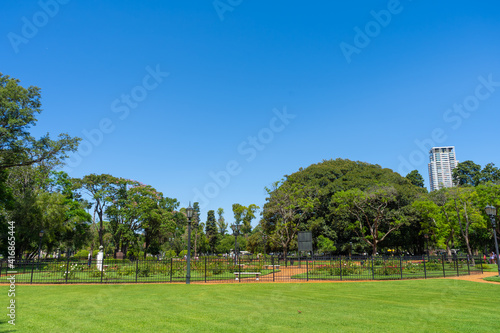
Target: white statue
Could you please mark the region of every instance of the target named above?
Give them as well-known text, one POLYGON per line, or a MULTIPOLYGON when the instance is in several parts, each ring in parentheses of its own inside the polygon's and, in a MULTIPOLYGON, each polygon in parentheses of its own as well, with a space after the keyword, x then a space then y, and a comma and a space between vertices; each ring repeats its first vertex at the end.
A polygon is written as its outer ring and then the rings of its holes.
POLYGON ((100 246, 99 248, 99 252, 97 253, 96 262, 96 266, 99 271, 102 271, 103 269, 103 246, 100 246))

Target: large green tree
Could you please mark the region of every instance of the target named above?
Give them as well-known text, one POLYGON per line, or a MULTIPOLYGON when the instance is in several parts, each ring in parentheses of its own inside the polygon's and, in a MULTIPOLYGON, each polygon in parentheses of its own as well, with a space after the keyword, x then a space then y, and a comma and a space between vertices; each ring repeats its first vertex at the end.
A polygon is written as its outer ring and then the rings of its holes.
POLYGON ((93 204, 94 216, 94 223, 96 223, 96 215, 97 215, 99 227, 98 226, 99 244, 100 246, 104 246, 104 242, 103 238, 104 234, 104 223, 106 208, 111 205, 113 197, 115 197, 116 193, 120 188, 121 183, 120 178, 115 177, 108 174, 89 174, 80 179, 74 179, 73 181, 76 187, 80 189, 88 195, 91 199, 91 203, 93 204))
POLYGON ((213 210, 209 210, 207 214, 207 219, 205 227, 206 238, 207 237, 211 253, 215 253, 218 237, 217 226, 217 222, 215 216, 215 211, 213 210))
POLYGON ((400 209, 401 205, 398 201, 398 194, 396 189, 392 187, 375 187, 365 191, 354 189, 338 192, 333 197, 334 204, 337 205, 336 212, 342 214, 346 213, 354 218, 354 222, 349 226, 362 240, 371 246, 373 255, 377 254, 377 249, 379 245, 388 235, 402 226, 406 221, 404 213, 400 209))
POLYGON ((272 237, 280 244, 286 257, 288 251, 292 243, 300 230, 304 229, 307 220, 311 215, 315 207, 318 203, 318 199, 316 196, 316 189, 309 187, 303 187, 295 184, 282 181, 274 184, 272 188, 266 189, 269 195, 268 200, 264 207, 262 226, 264 231, 272 237))
POLYGON ((420 173, 419 174, 418 170, 414 170, 407 174, 405 178, 406 178, 414 185, 423 188, 424 186, 424 179, 420 173))
POLYGON ((72 138, 66 134, 60 134, 58 140, 51 140, 48 134, 38 139, 34 138, 29 132, 29 128, 36 125, 37 120, 36 115, 42 112, 40 88, 32 86, 25 88, 18 84, 20 81, 0 73, 0 170, 14 167, 27 166, 43 162, 61 163, 63 159, 67 157, 66 153, 76 151, 80 138, 72 138))
MULTIPOLYGON (((361 241, 352 226, 355 221, 354 216, 336 210, 336 203, 330 199, 338 192, 356 189, 365 191, 378 186, 393 187, 398 194, 397 202, 401 205, 400 212, 404 214, 409 225, 403 225, 397 231, 393 231, 388 237, 395 236, 398 231, 403 237, 393 237, 390 243, 392 247, 397 247, 404 251, 409 251, 413 244, 423 243, 418 232, 411 232, 419 227, 418 219, 411 205, 418 194, 428 192, 423 188, 416 187, 407 179, 389 169, 372 164, 342 159, 321 161, 285 177, 284 184, 293 185, 307 192, 315 193, 310 198, 315 198, 311 212, 301 224, 301 230, 310 230, 313 234, 313 239, 317 239, 321 235, 335 242, 337 249, 346 253, 350 249, 349 245, 352 241, 358 251, 368 251, 371 247, 365 241, 361 241)), ((279 201, 278 194, 271 191, 264 207, 263 217, 264 229, 266 235, 272 228, 267 227, 273 225, 273 215, 266 212, 270 202, 279 201)), ((268 244, 272 247, 276 246, 276 241, 270 237, 268 244)))

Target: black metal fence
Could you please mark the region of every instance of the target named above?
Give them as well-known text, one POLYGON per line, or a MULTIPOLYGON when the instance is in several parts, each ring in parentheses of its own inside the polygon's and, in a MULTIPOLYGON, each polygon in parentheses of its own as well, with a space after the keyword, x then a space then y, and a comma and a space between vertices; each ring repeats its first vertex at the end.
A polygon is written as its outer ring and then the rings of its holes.
MULTIPOLYGON (((238 258, 204 257, 191 259, 191 283, 280 282, 368 280, 420 279, 466 275, 483 273, 483 258, 457 257, 430 257, 426 256, 398 257, 381 257, 353 256, 286 258, 272 256, 254 257, 242 256, 238 258)), ((13 269, 8 267, 6 262, 0 262, 0 271, 1 281, 5 281, 3 277, 15 276, 16 284, 56 284, 91 283, 186 283, 186 260, 177 258, 163 260, 139 260, 135 261, 107 259, 101 263, 94 260, 90 262, 73 259, 59 260, 27 260, 15 262, 13 269)))

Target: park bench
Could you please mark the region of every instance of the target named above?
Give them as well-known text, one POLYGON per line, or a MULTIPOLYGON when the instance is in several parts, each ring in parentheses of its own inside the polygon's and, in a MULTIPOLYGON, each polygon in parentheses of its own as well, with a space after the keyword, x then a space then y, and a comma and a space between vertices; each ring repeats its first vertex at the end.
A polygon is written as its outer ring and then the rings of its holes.
POLYGON ((279 269, 280 265, 265 265, 263 266, 267 269, 274 269, 272 268, 276 269, 279 269))
POLYGON ((256 277, 257 282, 259 279, 259 275, 262 273, 258 272, 234 272, 235 276, 236 276, 235 280, 239 280, 237 279, 243 275, 255 275, 256 277))

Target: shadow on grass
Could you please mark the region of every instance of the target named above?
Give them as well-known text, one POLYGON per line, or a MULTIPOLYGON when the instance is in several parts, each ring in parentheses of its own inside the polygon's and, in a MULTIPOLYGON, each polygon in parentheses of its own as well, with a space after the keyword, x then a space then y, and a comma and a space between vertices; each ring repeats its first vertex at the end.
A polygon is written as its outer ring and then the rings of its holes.
POLYGON ((0 319, 0 333, 16 332, 15 326, 12 325, 8 323, 8 320, 2 319, 0 319))

